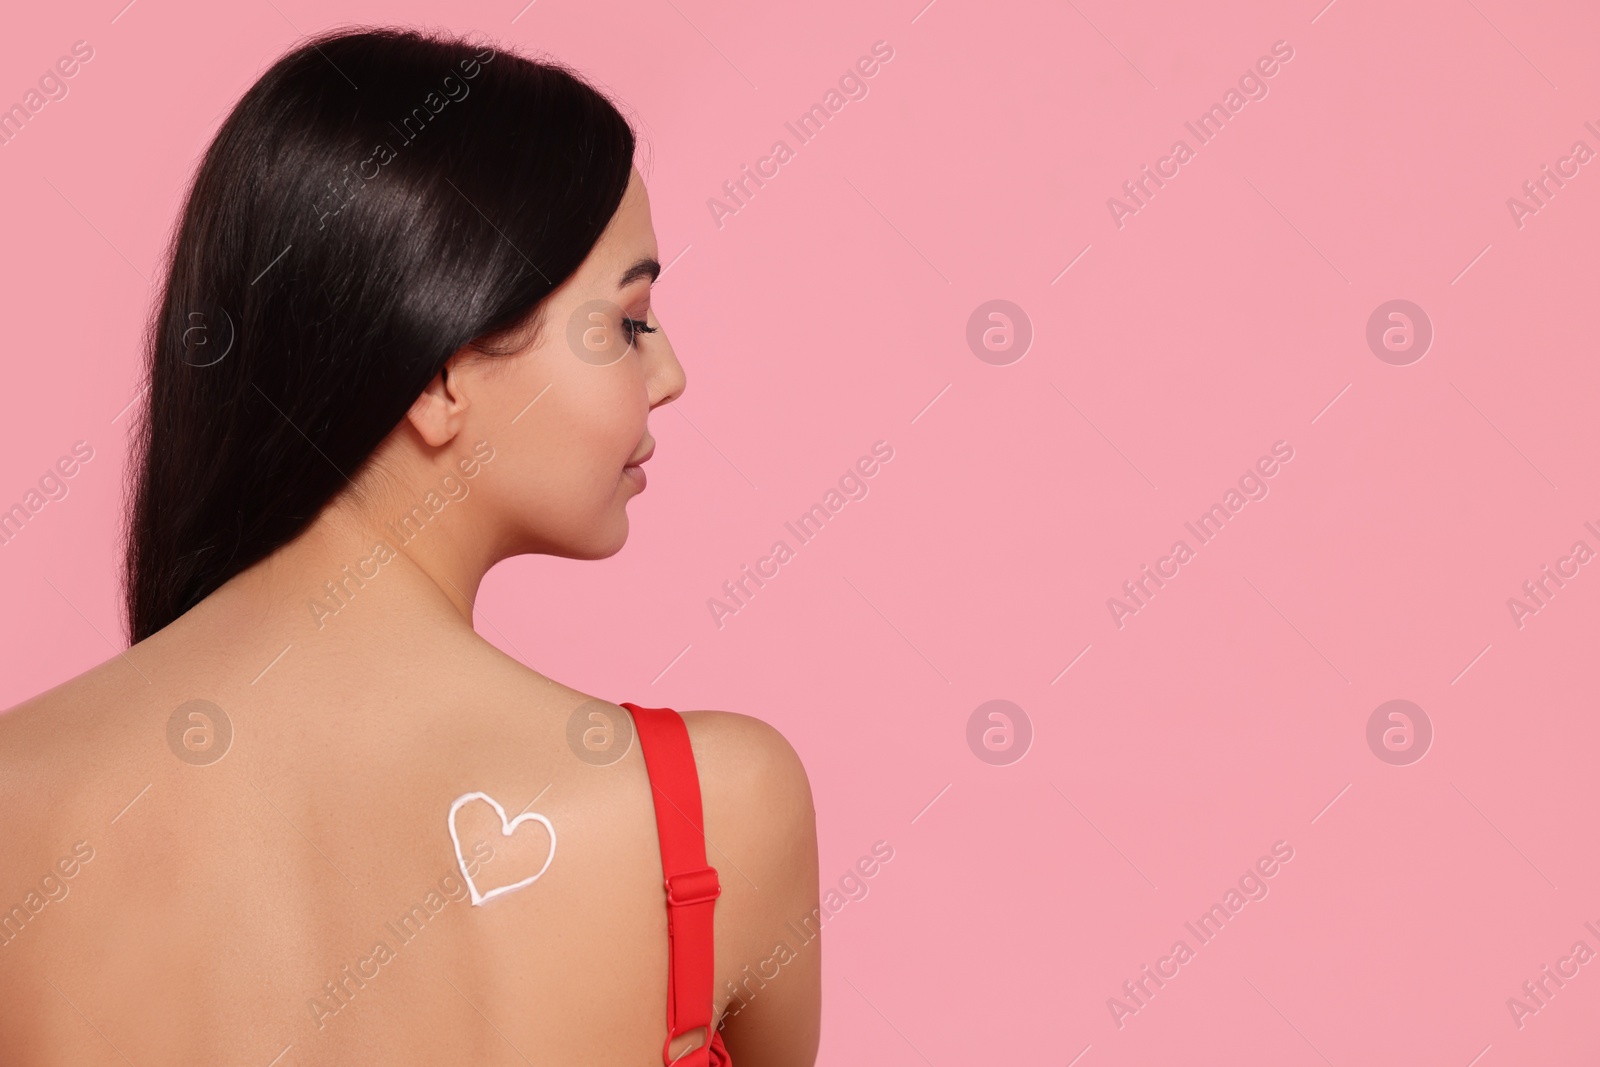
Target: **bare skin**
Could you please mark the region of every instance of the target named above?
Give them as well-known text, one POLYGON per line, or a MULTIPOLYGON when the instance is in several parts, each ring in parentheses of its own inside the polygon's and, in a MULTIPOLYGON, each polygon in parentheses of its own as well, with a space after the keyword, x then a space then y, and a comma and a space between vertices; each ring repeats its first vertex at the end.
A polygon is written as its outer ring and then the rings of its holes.
MULTIPOLYGON (((636 740, 615 763, 585 762, 568 745, 568 716, 595 697, 560 684, 505 655, 473 631, 472 604, 483 576, 496 561, 530 551, 593 560, 621 549, 638 480, 623 468, 653 446, 647 416, 682 393, 686 379, 663 330, 626 342, 603 311, 585 356, 569 348, 567 323, 595 300, 654 326, 649 274, 618 287, 630 265, 659 257, 644 186, 636 170, 622 205, 581 269, 546 301, 544 328, 521 352, 488 359, 458 352, 343 495, 300 538, 236 577, 155 636, 0 717, 0 921, 0 1059, 9 1064, 431 1064, 662 1063, 668 954, 662 876, 650 789, 636 740), (475 906, 468 901, 446 825, 451 800, 476 789, 496 798, 508 814, 541 812, 557 830, 555 855, 541 826, 525 821, 509 839, 486 804, 464 806, 458 821, 463 853, 481 890, 515 882, 550 864, 538 881, 475 906), (324 586, 369 559, 388 524, 426 500, 444 500, 418 535, 332 606, 324 586), (198 697, 222 708, 233 731, 225 756, 211 763, 203 719, 174 751, 167 730, 175 708, 198 697)), ((744 714, 685 712, 704 795, 708 861, 721 872, 716 913, 716 1005, 731 1056, 740 1064, 812 1065, 819 1040, 820 938, 801 938, 818 905, 816 838, 809 782, 795 752, 774 729, 744 714)), ((624 697, 652 707, 648 692, 624 697)))

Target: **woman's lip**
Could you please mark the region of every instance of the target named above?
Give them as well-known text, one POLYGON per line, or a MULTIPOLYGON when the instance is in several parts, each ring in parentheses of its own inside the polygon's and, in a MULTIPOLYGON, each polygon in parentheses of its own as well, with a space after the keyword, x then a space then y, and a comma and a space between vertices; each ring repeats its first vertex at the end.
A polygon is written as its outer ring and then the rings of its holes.
POLYGON ((652 444, 649 450, 642 456, 636 460, 631 461, 626 465, 637 467, 647 461, 653 456, 656 445, 652 444))

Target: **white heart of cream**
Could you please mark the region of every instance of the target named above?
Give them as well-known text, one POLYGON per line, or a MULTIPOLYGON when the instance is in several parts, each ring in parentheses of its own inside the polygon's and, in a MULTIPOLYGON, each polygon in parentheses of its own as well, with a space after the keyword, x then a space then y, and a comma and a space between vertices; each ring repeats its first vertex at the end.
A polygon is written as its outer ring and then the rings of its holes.
POLYGON ((478 906, 488 900, 531 884, 544 874, 553 859, 556 846, 556 834, 550 820, 541 814, 532 812, 523 814, 509 821, 502 806, 490 796, 481 792, 470 792, 459 797, 453 802, 449 810, 448 825, 459 867, 470 893, 472 905, 478 906), (540 870, 531 876, 520 881, 492 889, 486 893, 480 893, 468 871, 461 849, 455 821, 457 812, 462 805, 474 799, 479 799, 489 803, 500 816, 502 836, 510 837, 517 827, 526 821, 534 821, 543 825, 550 837, 550 852, 540 870))

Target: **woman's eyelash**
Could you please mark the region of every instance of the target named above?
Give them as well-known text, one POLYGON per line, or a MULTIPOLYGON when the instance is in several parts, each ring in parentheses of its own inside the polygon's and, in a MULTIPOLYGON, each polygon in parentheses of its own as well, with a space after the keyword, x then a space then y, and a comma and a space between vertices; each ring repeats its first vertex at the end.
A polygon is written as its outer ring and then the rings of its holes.
POLYGON ((648 334, 657 332, 658 328, 650 326, 645 321, 624 317, 622 321, 624 330, 631 342, 638 334, 648 334))

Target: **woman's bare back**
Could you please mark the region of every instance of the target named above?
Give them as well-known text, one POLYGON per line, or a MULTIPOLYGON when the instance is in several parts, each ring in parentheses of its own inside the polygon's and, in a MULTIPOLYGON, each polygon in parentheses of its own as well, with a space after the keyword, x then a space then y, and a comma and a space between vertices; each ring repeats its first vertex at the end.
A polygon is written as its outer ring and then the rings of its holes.
MULTIPOLYGON (((0 1047, 27 1064, 234 1062, 276 1066, 329 1063, 659 1063, 665 1030, 667 938, 659 853, 649 784, 637 742, 614 762, 582 757, 568 741, 573 709, 612 706, 531 672, 466 630, 442 632, 392 617, 387 624, 301 642, 275 662, 279 636, 208 602, 150 640, 0 717, 0 854, 6 858, 0 888, 0 1047), (524 820, 508 838, 490 805, 470 802, 459 810, 460 862, 447 827, 452 800, 477 790, 495 799, 510 819, 531 811, 549 819, 556 845, 537 820, 524 820), (176 708, 200 698, 222 710, 204 715, 170 726, 176 708), (482 893, 538 875, 536 880, 473 906, 464 871, 482 893)), ((816 903, 815 841, 809 792, 800 762, 776 731, 744 715, 686 713, 705 799, 707 851, 724 887, 716 908, 716 1007, 741 1014, 724 1031, 731 1051, 767 1062, 811 1062, 818 1035, 785 1005, 816 1003, 820 946, 800 940, 816 903), (797 951, 770 981, 755 973, 781 940, 797 951)))
MULTIPOLYGON (((622 550, 655 443, 648 417, 684 393, 687 377, 650 298, 661 258, 631 126, 610 100, 564 67, 440 35, 384 28, 323 33, 279 58, 235 105, 207 149, 184 201, 145 354, 149 387, 136 411, 124 568, 130 650, 0 718, 0 1061, 7 1064, 320 1063, 662 1063, 667 1024, 667 907, 652 791, 638 743, 598 760, 585 742, 628 718, 610 699, 659 706, 642 691, 597 698, 556 683, 506 656, 473 632, 474 601, 486 572, 513 555, 601 560, 622 550), (350 165, 352 145, 388 142, 397 114, 439 89, 451 110, 371 171, 350 165), (222 351, 196 351, 195 317, 231 325, 222 351)), ((777 731, 743 715, 686 714, 704 805, 707 860, 717 869, 714 999, 728 1050, 742 1064, 813 1064, 821 1025, 815 821, 804 768, 777 731)), ((529 596, 528 611, 562 609, 529 596)))

